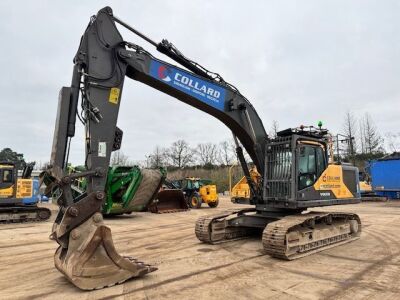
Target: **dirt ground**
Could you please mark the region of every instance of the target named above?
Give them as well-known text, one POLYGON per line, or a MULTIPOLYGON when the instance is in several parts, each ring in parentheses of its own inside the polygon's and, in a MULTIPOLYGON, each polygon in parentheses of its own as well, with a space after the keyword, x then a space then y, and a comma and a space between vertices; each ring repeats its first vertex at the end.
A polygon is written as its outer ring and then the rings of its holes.
POLYGON ((256 238, 225 243, 217 245, 201 244, 194 235, 194 223, 199 216, 234 207, 227 198, 223 198, 218 209, 211 209, 205 206, 200 210, 171 214, 157 215, 149 213, 140 213, 105 221, 111 227, 116 247, 121 254, 129 254, 157 266, 159 270, 142 278, 130 281, 110 288, 88 292, 81 291, 70 284, 53 266, 53 255, 57 244, 47 239, 53 222, 26 224, 0 224, 0 299, 176 299, 370 299, 400 299, 400 202, 370 203, 332 207, 326 210, 356 212, 361 216, 363 224, 363 233, 359 240, 294 261, 281 261, 263 254, 261 242, 256 238))

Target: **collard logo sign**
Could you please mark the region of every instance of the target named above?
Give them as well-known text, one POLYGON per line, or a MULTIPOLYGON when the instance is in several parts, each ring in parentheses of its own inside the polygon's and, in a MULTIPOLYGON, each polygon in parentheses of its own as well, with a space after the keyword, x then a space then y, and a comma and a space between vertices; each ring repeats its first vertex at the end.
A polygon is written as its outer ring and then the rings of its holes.
POLYGON ((339 176, 331 176, 326 174, 325 173, 322 177, 323 182, 339 182, 341 181, 341 177, 339 176))
POLYGON ((347 187, 343 181, 343 177, 342 170, 341 166, 335 165, 329 165, 328 167, 321 175, 314 185, 315 190, 320 191, 320 197, 326 197, 330 196, 331 191, 336 199, 340 199, 349 198, 353 197, 353 195, 347 187))
POLYGON ((206 80, 201 79, 188 72, 179 69, 172 66, 164 64, 152 59, 150 67, 150 75, 154 78, 163 82, 209 105, 220 110, 224 110, 226 90, 222 87, 206 80))

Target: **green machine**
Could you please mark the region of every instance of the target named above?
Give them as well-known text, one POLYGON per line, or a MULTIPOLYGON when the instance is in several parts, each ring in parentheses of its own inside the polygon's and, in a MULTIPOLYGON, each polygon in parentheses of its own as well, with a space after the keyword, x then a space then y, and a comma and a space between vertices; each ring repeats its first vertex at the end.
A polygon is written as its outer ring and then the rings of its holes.
POLYGON ((109 168, 106 186, 106 200, 103 207, 103 215, 114 214, 124 214, 134 212, 146 211, 148 206, 156 196, 166 176, 166 171, 163 169, 156 170, 146 169, 141 170, 138 166, 114 166, 109 168))
MULTIPOLYGON (((142 169, 137 166, 110 166, 108 172, 106 186, 106 198, 102 210, 103 215, 114 215, 129 214, 136 212, 150 211, 156 213, 170 212, 188 210, 183 199, 184 197, 181 191, 162 188, 166 177, 166 170, 162 168, 156 169, 142 169)), ((76 197, 85 194, 87 184, 86 179, 81 180, 75 180, 72 189, 76 197)), ((79 166, 74 168, 69 167, 70 172, 85 172, 84 167, 79 166)))

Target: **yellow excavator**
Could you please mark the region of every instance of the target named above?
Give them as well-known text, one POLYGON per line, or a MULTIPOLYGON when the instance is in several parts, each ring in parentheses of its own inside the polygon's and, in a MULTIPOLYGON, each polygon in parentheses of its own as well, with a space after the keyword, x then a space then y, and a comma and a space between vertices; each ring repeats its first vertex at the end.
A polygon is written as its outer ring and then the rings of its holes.
MULTIPOLYGON (((196 221, 195 234, 200 241, 211 244, 246 237, 257 232, 262 233, 262 243, 265 252, 274 257, 291 260, 358 239, 361 233, 361 221, 357 214, 348 213, 308 211, 309 208, 344 204, 359 203, 358 168, 345 165, 328 165, 328 131, 321 126, 292 128, 279 132, 276 138, 272 139, 267 135, 260 117, 252 104, 236 87, 226 81, 218 74, 210 71, 186 57, 171 43, 166 40, 157 43, 114 15, 110 7, 105 7, 92 17, 83 35, 75 58, 71 86, 61 88, 59 99, 50 165, 43 177, 60 191, 57 201, 60 208, 53 227, 51 237, 59 245, 54 258, 56 268, 77 287, 87 290, 106 287, 156 271, 156 267, 144 263, 133 257, 119 255, 114 246, 110 230, 104 223, 101 210, 106 198, 105 190, 111 153, 121 147, 122 130, 116 127, 125 77, 144 83, 218 119, 231 130, 236 146, 236 152, 249 186, 251 208, 239 209, 201 217, 196 221), (85 169, 81 172, 68 174, 66 170, 70 141, 75 134, 75 125, 77 116, 85 127, 85 169), (118 30, 117 23, 152 44, 159 51, 183 67, 178 67, 156 58, 139 45, 124 40, 118 30), (71 183, 78 178, 86 178, 87 186, 85 192, 75 199, 72 194, 71 183), (257 182, 252 179, 243 152, 244 147, 261 176, 257 182)), ((141 110, 131 112, 140 114, 141 110)))
MULTIPOLYGON (((250 188, 245 175, 231 188, 230 192, 231 202, 237 204, 250 204, 250 188)), ((256 168, 257 167, 252 167, 249 171, 251 179, 255 182, 257 183, 260 181, 261 177, 256 168)))
POLYGON ((18 172, 17 165, 12 162, 0 162, 0 222, 18 222, 41 221, 45 221, 49 219, 51 215, 51 211, 49 209, 37 206, 38 199, 34 193, 34 183, 31 177, 34 163, 26 164, 21 172, 21 177, 18 177, 18 172))

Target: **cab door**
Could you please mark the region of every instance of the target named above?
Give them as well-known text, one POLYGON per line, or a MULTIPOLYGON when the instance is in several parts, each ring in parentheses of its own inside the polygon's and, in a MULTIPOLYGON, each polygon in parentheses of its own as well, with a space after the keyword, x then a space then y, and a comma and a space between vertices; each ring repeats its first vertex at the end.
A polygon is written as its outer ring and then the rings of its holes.
POLYGON ((11 198, 16 196, 16 189, 15 185, 16 177, 16 172, 14 167, 9 165, 0 165, 0 198, 11 198))
POLYGON ((313 186, 318 179, 326 168, 327 164, 325 157, 323 148, 319 146, 315 145, 303 145, 305 144, 299 146, 298 165, 298 189, 299 191, 309 187, 313 186))

